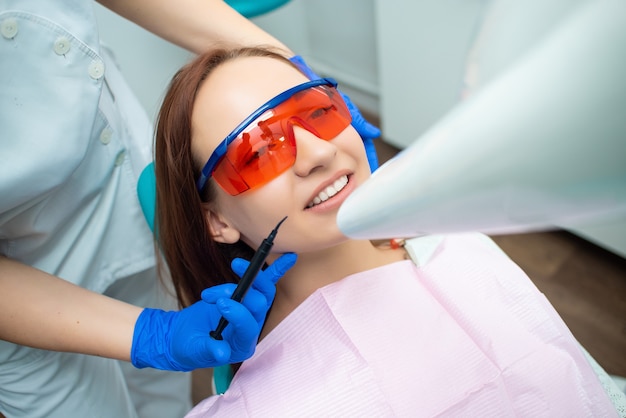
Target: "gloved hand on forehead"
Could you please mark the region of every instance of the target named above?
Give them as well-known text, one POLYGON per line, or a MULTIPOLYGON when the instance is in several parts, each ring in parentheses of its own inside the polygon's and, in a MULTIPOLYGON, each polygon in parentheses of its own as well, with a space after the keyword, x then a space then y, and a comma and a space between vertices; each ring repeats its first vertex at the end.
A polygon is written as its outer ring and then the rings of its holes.
MULTIPOLYGON (((150 367, 158 369, 176 371, 189 371, 199 368, 206 368, 241 362, 253 354, 266 315, 274 299, 276 282, 294 265, 297 258, 296 254, 286 253, 279 258, 266 269, 259 273, 241 304, 230 299, 235 288, 236 284, 225 284, 212 287, 202 291, 201 300, 179 311, 169 311, 147 308, 142 311, 135 325, 131 354, 131 363, 138 368, 150 367), (208 334, 216 328, 222 316, 230 322, 223 332, 223 340, 215 340, 208 334)), ((247 260, 236 259, 233 263, 233 270, 241 276, 247 266, 247 260)))
MULTIPOLYGON (((348 96, 340 90, 339 91, 351 114, 352 118, 352 125, 362 138, 365 148, 369 164, 372 172, 378 168, 378 160, 373 140, 381 135, 380 129, 365 120, 356 105, 353 104, 348 96)), ((289 60, 298 67, 302 73, 306 75, 309 79, 314 80, 321 78, 309 67, 301 56, 296 55, 289 60)))

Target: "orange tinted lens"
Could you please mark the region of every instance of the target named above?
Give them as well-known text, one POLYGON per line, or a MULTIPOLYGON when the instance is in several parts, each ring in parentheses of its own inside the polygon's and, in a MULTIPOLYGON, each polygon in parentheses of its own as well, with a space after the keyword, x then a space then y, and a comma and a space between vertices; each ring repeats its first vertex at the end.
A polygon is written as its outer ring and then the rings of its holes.
POLYGON ((351 116, 345 103, 336 89, 329 86, 319 86, 296 93, 289 101, 292 107, 290 119, 292 123, 299 125, 322 139, 329 140, 334 138, 350 125, 351 121, 351 116))
POLYGON ((243 134, 230 144, 226 154, 216 167, 212 177, 231 195, 236 195, 247 190, 267 183, 292 166, 295 161, 296 148, 291 135, 284 136, 278 120, 272 127, 274 129, 268 130, 268 124, 262 129, 258 126, 249 132, 243 134))
POLYGON ((322 139, 329 140, 340 134, 351 123, 351 115, 339 94, 334 88, 326 86, 318 86, 297 93, 256 119, 228 147, 226 155, 218 162, 212 176, 222 188, 231 195, 236 195, 242 192, 266 184, 294 165, 296 156, 296 146, 291 125, 295 124, 309 131, 322 139))

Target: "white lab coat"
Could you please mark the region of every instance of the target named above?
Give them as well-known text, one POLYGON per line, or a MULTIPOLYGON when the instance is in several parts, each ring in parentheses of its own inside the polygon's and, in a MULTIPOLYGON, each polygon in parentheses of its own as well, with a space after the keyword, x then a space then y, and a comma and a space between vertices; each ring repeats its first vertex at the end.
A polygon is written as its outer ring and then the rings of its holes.
MULTIPOLYGON (((0 225, 0 254, 38 268, 96 292, 108 294, 141 306, 174 308, 173 300, 158 290, 152 237, 140 209, 136 194, 136 181, 140 172, 151 159, 152 131, 148 118, 124 81, 111 56, 100 44, 91 0, 42 1, 30 0, 0 0, 0 225)), ((168 417, 179 416, 190 407, 190 380, 188 374, 134 369, 130 365, 96 357, 45 352, 0 341, 0 410, 9 416, 81 416, 135 416, 168 417), (169 382, 151 390, 146 384, 157 385, 170 376, 169 382), (136 396, 135 385, 142 391, 154 392, 136 396), (163 403, 151 401, 165 399, 163 403)))

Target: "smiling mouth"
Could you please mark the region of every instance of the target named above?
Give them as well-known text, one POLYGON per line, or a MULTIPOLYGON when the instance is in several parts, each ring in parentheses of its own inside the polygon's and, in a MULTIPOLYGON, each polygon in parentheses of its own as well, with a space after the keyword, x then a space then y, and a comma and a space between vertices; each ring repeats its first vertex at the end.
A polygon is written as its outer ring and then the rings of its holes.
POLYGON ((327 200, 342 190, 348 183, 348 175, 344 175, 339 178, 331 185, 327 187, 323 190, 307 205, 307 209, 315 206, 327 200))

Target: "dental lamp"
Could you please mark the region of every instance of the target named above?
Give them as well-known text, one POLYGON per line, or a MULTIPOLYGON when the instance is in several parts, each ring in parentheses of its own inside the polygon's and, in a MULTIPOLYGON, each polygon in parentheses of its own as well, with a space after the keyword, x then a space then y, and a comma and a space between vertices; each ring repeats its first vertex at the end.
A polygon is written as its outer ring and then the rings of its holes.
POLYGON ((477 231, 489 234, 515 233, 549 229, 569 223, 624 218, 626 208, 626 2, 619 0, 600 0, 582 6, 535 48, 517 61, 509 70, 456 107, 411 145, 381 167, 343 203, 338 216, 339 229, 348 237, 370 239, 414 236, 432 233, 477 231))

